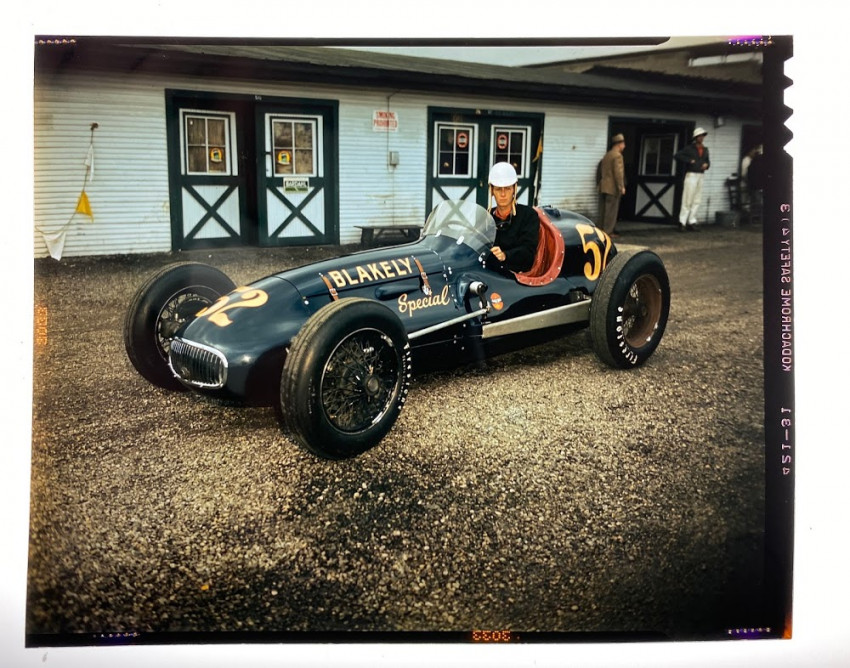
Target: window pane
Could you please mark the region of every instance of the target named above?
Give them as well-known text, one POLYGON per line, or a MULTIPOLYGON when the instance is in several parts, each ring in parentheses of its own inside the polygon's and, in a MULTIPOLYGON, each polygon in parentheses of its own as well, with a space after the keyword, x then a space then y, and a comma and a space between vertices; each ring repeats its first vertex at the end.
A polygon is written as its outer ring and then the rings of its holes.
POLYGON ((189 145, 206 144, 206 134, 205 123, 203 119, 188 117, 186 123, 186 140, 189 145))
POLYGON ((444 175, 450 175, 454 173, 454 157, 452 153, 444 151, 440 153, 439 166, 439 174, 444 175))
POLYGON ((199 147, 190 147, 188 150, 188 170, 191 172, 206 172, 206 151, 205 147, 201 146, 199 147))
POLYGON ((292 174, 294 169, 294 163, 291 151, 277 151, 275 154, 274 164, 275 170, 275 174, 292 174))
POLYGON ((454 130, 448 129, 444 129, 440 131, 440 150, 444 152, 452 152, 453 150, 455 138, 455 134, 454 130))
POLYGON ((222 119, 209 119, 207 124, 208 130, 208 135, 207 139, 210 145, 222 146, 226 143, 225 132, 225 121, 222 119))
POLYGON ((295 154, 295 174, 313 174, 313 150, 297 150, 295 154))
POLYGON ((661 174, 669 175, 673 174, 673 156, 675 152, 675 137, 668 136, 663 138, 662 138, 659 152, 658 169, 658 173, 661 174))
POLYGON ((295 123, 295 147, 313 149, 313 127, 312 123, 295 123))
POLYGON ((518 175, 523 175, 524 171, 523 166, 523 158, 522 153, 513 153, 509 156, 508 160, 513 166, 518 175))
POLYGON ((209 172, 214 173, 227 173, 227 164, 228 164, 226 146, 211 146, 208 151, 209 159, 209 172))
POLYGON ((658 174, 671 175, 673 172, 673 150, 662 152, 659 158, 657 172, 658 174))
POLYGON ((293 144, 292 129, 292 124, 278 121, 273 122, 274 140, 275 147, 287 147, 291 148, 293 144))
POLYGON ((459 153, 456 155, 455 168, 454 174, 463 176, 468 175, 470 171, 469 160, 469 155, 468 151, 463 153, 459 153))

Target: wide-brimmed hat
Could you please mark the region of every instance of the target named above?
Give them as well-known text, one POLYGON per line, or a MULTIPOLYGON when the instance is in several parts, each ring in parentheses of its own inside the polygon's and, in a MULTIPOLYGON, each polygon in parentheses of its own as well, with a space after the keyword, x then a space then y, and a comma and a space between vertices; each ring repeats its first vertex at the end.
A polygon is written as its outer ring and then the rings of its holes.
POLYGON ((692 137, 693 138, 697 138, 695 137, 707 135, 707 131, 701 127, 697 127, 694 131, 692 137))

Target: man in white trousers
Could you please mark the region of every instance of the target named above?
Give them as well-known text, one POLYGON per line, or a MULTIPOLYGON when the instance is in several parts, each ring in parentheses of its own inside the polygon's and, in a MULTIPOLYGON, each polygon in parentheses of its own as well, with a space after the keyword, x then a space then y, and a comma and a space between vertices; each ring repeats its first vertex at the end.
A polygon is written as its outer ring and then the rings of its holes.
POLYGON ((701 200, 704 172, 710 167, 709 150, 703 143, 707 132, 701 127, 697 127, 693 133, 692 142, 676 153, 674 158, 685 167, 684 187, 679 217, 680 231, 692 230, 698 231, 698 221, 697 216, 701 200))

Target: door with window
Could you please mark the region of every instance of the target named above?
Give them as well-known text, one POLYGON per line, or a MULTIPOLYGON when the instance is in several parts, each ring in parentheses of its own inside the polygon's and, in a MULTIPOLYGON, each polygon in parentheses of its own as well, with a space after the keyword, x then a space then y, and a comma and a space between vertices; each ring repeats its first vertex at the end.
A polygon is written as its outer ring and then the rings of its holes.
POLYGON ((258 224, 259 243, 263 246, 330 244, 339 242, 336 198, 336 175, 335 141, 336 104, 321 104, 283 103, 276 101, 256 105, 257 153, 260 157, 258 175, 258 224))
POLYGON ((543 115, 502 112, 461 112, 437 109, 429 109, 429 172, 427 182, 426 207, 428 212, 441 201, 448 199, 461 200, 471 198, 489 209, 488 172, 495 162, 506 161, 513 165, 518 175, 518 203, 533 205, 536 190, 539 189, 540 163, 538 151, 543 123, 543 115))
POLYGON ((660 119, 610 118, 609 123, 609 136, 621 133, 625 136, 626 147, 623 153, 626 182, 626 193, 621 200, 618 219, 625 221, 654 222, 673 222, 681 200, 681 180, 677 175, 677 166, 673 156, 684 144, 692 126, 684 122, 660 119))
POLYGON ((172 246, 175 250, 250 245, 271 246, 338 243, 336 182, 336 103, 331 101, 313 101, 169 91, 166 98, 168 126, 170 200, 172 225, 172 246))
POLYGON ((195 96, 182 98, 172 95, 168 100, 169 172, 172 225, 172 249, 185 249, 241 245, 246 235, 250 235, 248 188, 251 176, 239 154, 245 149, 246 136, 242 121, 245 106, 237 100, 209 99, 195 96))
POLYGON ((675 163, 673 156, 679 149, 677 133, 651 133, 642 135, 640 141, 640 155, 637 174, 635 210, 634 218, 640 220, 667 220, 675 214, 675 163))

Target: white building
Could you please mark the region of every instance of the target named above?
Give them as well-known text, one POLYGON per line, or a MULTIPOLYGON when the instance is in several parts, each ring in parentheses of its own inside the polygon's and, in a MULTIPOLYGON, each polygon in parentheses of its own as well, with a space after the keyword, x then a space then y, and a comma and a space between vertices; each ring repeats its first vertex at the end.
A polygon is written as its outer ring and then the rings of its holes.
POLYGON ((251 42, 177 43, 139 39, 84 38, 35 41, 34 255, 42 258, 58 245, 63 256, 156 252, 209 247, 357 243, 360 225, 421 224, 434 204, 445 198, 472 197, 487 203, 486 173, 493 162, 507 158, 519 169, 522 201, 575 210, 595 220, 597 204, 595 171, 613 133, 625 133, 628 191, 621 208, 620 220, 673 222, 682 188, 672 156, 698 125, 707 129, 712 165, 706 176, 701 219, 713 223, 716 212, 730 209, 725 180, 738 170, 744 140, 762 127, 759 86, 749 94, 706 85, 637 81, 628 77, 479 65, 320 47, 295 47, 251 42))

